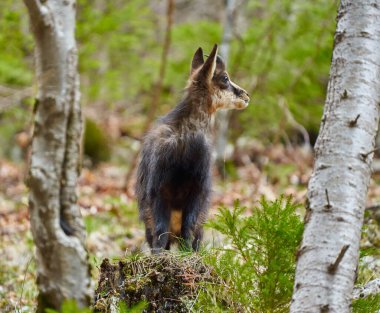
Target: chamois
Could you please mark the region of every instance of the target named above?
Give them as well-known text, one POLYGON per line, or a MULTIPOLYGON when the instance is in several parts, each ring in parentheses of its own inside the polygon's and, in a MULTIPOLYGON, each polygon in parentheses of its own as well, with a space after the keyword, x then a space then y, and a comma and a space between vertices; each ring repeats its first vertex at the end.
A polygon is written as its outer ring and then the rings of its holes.
POLYGON ((217 54, 218 48, 215 44, 210 54, 204 62, 202 49, 198 48, 194 55, 191 66, 191 73, 182 101, 171 111, 166 115, 160 118, 157 123, 146 135, 143 142, 137 176, 136 189, 140 218, 145 223, 146 231, 146 238, 153 254, 158 253, 163 249, 170 250, 170 245, 174 238, 178 238, 185 248, 197 251, 203 236, 203 225, 207 217, 211 188, 211 174, 210 123, 212 115, 219 109, 244 109, 249 103, 249 94, 230 80, 223 61, 217 54))

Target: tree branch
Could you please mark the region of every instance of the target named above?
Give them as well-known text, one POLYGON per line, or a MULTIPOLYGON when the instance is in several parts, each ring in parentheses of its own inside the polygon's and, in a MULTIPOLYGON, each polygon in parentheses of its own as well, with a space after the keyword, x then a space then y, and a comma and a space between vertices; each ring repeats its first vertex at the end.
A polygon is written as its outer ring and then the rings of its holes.
POLYGON ((40 22, 42 21, 42 15, 43 17, 42 10, 43 12, 42 6, 39 0, 23 0, 25 4, 28 9, 29 15, 30 15, 32 24, 35 24, 36 20, 34 19, 37 19, 39 23, 40 22))
MULTIPOLYGON (((167 60, 171 43, 171 32, 173 21, 173 17, 175 6, 175 0, 167 0, 167 22, 165 36, 161 58, 161 62, 160 67, 158 81, 156 82, 154 90, 152 94, 152 103, 150 109, 148 113, 148 117, 145 125, 143 133, 146 133, 149 129, 153 121, 158 108, 162 92, 163 83, 167 66, 167 60)), ((131 179, 137 165, 139 153, 137 152, 133 157, 130 163, 131 165, 129 171, 126 176, 125 181, 125 189, 128 195, 131 196, 128 187, 130 179, 131 179)))
POLYGON ((334 263, 331 263, 328 267, 328 271, 330 274, 334 274, 336 271, 345 254, 350 246, 351 245, 344 245, 341 250, 339 254, 334 263))

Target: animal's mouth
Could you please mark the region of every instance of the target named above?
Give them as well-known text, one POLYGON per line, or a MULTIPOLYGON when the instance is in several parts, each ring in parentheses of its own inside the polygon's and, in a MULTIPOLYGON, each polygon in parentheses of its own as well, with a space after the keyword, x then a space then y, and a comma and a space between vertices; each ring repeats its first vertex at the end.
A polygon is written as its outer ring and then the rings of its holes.
POLYGON ((237 104, 237 109, 240 110, 244 109, 248 106, 250 99, 242 99, 242 101, 239 101, 238 106, 237 104))

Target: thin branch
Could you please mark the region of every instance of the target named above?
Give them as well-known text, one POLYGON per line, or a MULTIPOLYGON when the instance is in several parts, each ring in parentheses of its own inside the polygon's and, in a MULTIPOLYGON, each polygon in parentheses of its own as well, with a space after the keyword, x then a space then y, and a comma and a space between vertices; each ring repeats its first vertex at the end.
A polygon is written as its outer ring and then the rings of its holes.
POLYGON ((27 8, 31 18, 32 23, 35 24, 36 22, 36 20, 37 18, 39 23, 40 21, 41 23, 43 14, 42 13, 42 8, 41 4, 39 0, 23 0, 27 8))
POLYGON ((373 205, 365 208, 366 211, 376 211, 380 209, 380 204, 376 204, 378 205, 373 205))
MULTIPOLYGON (((148 117, 144 128, 143 133, 146 133, 149 129, 153 121, 157 111, 159 104, 162 92, 163 83, 167 66, 167 61, 170 47, 171 43, 171 32, 173 21, 173 17, 175 6, 175 0, 167 0, 167 22, 165 36, 161 58, 161 63, 159 73, 158 81, 156 82, 154 91, 152 94, 152 102, 151 107, 148 113, 148 117)), ((125 189, 128 196, 131 196, 128 187, 130 181, 136 168, 138 160, 139 152, 134 154, 131 163, 130 161, 131 166, 126 176, 125 181, 125 189)))
POLYGON ((325 188, 325 192, 327 203, 328 204, 324 206, 328 209, 330 209, 332 207, 330 203, 328 192, 327 188, 326 190, 325 188))
POLYGON ((346 252, 350 246, 351 245, 344 245, 341 250, 339 254, 334 263, 331 263, 328 267, 328 273, 331 274, 335 274, 336 271, 346 252))
POLYGON ((357 122, 360 116, 360 114, 358 114, 355 119, 350 121, 349 123, 349 127, 353 127, 357 125, 357 122))
POLYGON ((151 124, 154 119, 160 100, 162 92, 163 83, 165 76, 167 65, 167 61, 170 47, 171 43, 171 32, 173 21, 174 4, 174 0, 168 0, 167 5, 167 22, 165 36, 161 58, 161 62, 160 67, 158 80, 155 85, 155 89, 153 93, 152 100, 151 108, 148 114, 148 119, 146 125, 145 130, 148 130, 151 124))
POLYGON ((380 147, 378 147, 366 153, 361 153, 360 155, 364 160, 371 154, 379 150, 380 148, 380 147))
POLYGON ((28 87, 24 89, 20 90, 17 90, 2 86, 0 86, 0 93, 10 93, 10 94, 3 97, 1 95, 0 100, 0 113, 4 112, 14 106, 19 105, 20 102, 25 98, 32 97, 33 93, 33 89, 32 87, 28 87))

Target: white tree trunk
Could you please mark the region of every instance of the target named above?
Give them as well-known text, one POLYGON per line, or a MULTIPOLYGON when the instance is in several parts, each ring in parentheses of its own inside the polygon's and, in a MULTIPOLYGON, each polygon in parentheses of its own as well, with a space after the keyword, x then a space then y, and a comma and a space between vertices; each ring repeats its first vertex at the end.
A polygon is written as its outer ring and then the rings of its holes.
MULTIPOLYGON (((216 115, 215 149, 216 159, 216 163, 220 170, 222 162, 224 161, 224 155, 227 143, 227 134, 229 121, 230 111, 226 110, 219 110, 216 115)), ((228 64, 230 45, 233 35, 233 26, 234 16, 235 0, 226 0, 226 19, 224 24, 224 28, 222 41, 220 49, 220 55, 224 60, 226 64, 228 64)))
POLYGON ((29 12, 32 30, 36 41, 36 67, 39 89, 37 98, 31 161, 28 182, 30 190, 29 205, 32 234, 36 245, 38 297, 38 311, 42 313, 47 306, 58 310, 65 299, 75 299, 81 307, 90 303, 90 277, 87 252, 85 248, 85 233, 79 209, 76 203, 77 197, 75 188, 79 172, 79 155, 82 124, 79 100, 79 78, 77 70, 77 51, 74 34, 76 5, 75 0, 24 0, 29 12))
POLYGON ((305 219, 305 228, 302 244, 299 250, 293 298, 290 312, 333 312, 342 313, 349 312, 358 258, 359 244, 368 185, 370 177, 375 138, 378 125, 380 97, 380 0, 341 0, 337 21, 338 19, 327 97, 319 135, 315 149, 315 164, 308 191, 309 206, 305 219))

